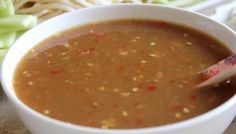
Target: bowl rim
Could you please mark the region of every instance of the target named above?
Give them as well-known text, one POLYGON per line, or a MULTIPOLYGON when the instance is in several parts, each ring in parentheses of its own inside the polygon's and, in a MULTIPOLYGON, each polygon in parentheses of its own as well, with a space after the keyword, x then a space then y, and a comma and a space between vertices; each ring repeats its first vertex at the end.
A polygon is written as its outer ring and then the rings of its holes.
MULTIPOLYGON (((164 125, 157 126, 151 127, 140 128, 122 129, 106 129, 84 126, 70 123, 49 117, 34 110, 21 101, 18 97, 14 97, 14 95, 9 91, 15 89, 9 89, 7 85, 7 81, 3 75, 5 70, 7 70, 7 66, 6 62, 10 56, 9 52, 13 49, 16 43, 15 42, 6 54, 3 60, 1 67, 1 82, 3 89, 5 93, 9 99, 14 105, 16 107, 23 110, 29 114, 40 119, 52 124, 56 125, 60 127, 65 127, 71 129, 77 130, 81 130, 85 132, 92 132, 108 134, 108 133, 119 134, 121 133, 134 134, 138 132, 142 133, 157 132, 162 132, 162 131, 186 127, 187 126, 191 126, 213 118, 226 110, 231 107, 236 103, 236 94, 222 104, 211 110, 207 112, 186 120, 181 121, 164 125)), ((150 7, 161 8, 169 10, 174 10, 178 12, 183 12, 198 16, 212 21, 213 22, 215 22, 223 27, 233 34, 235 35, 234 31, 224 24, 216 21, 202 14, 196 12, 190 11, 185 10, 180 8, 168 6, 158 5, 147 4, 143 5, 139 4, 117 4, 115 5, 107 5, 89 8, 80 9, 72 12, 67 13, 57 16, 42 23, 35 27, 37 27, 42 25, 46 25, 48 23, 52 23, 53 20, 57 18, 63 18, 63 17, 68 15, 69 14, 76 14, 76 12, 80 12, 88 10, 98 10, 101 8, 111 7, 116 8, 121 6, 132 7, 139 7, 139 6, 148 8, 150 7)), ((23 38, 24 34, 23 35, 19 38, 23 38)), ((26 32, 28 33, 32 30, 30 30, 26 32)), ((14 69, 16 69, 15 66, 14 69)), ((34 45, 35 46, 38 44, 34 45)))

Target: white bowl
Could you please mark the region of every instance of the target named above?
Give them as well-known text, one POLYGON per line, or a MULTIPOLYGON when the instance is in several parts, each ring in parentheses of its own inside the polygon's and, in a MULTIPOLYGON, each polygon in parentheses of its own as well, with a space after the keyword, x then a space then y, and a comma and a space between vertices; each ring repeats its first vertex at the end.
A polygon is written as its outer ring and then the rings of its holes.
POLYGON ((67 123, 54 119, 50 118, 39 113, 27 106, 18 99, 14 91, 13 84, 13 79, 15 68, 24 55, 33 47, 46 38, 60 31, 77 26, 95 22, 104 21, 124 19, 137 19, 160 20, 174 23, 187 26, 196 29, 214 37, 221 41, 227 47, 234 52, 236 52, 236 38, 232 30, 226 26, 208 18, 208 17, 196 13, 174 8, 161 6, 147 5, 116 5, 112 6, 107 6, 84 9, 69 13, 59 16, 37 26, 29 31, 19 38, 16 42, 10 49, 6 55, 2 64, 1 77, 2 86, 6 94, 15 107, 21 119, 29 130, 34 134, 219 134, 223 133, 236 114, 236 95, 223 104, 211 111, 194 118, 180 122, 167 125, 150 128, 132 129, 113 129, 109 130, 96 128, 86 127, 67 123))

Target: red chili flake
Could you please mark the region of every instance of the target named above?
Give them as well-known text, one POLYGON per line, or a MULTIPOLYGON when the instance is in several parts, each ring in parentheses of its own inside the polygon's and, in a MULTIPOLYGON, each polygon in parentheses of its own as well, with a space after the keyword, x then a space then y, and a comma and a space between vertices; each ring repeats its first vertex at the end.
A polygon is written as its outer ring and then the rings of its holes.
POLYGON ((95 48, 91 47, 93 48, 89 48, 89 50, 90 52, 95 51, 95 48))
POLYGON ((198 96, 194 95, 192 95, 189 97, 193 100, 199 99, 198 98, 198 96))
POLYGON ((91 106, 95 109, 97 109, 97 107, 95 106, 91 106))
POLYGON ((151 92, 151 91, 155 91, 157 88, 157 86, 155 85, 149 85, 147 88, 147 90, 151 92))
POLYGON ((136 122, 137 126, 138 125, 142 124, 142 120, 141 119, 137 119, 136 122))
POLYGON ((120 71, 118 72, 124 71, 125 67, 125 66, 121 64, 117 66, 117 71, 120 71))
POLYGON ((63 70, 58 68, 54 69, 50 72, 53 74, 61 74, 59 73, 63 72, 63 70))

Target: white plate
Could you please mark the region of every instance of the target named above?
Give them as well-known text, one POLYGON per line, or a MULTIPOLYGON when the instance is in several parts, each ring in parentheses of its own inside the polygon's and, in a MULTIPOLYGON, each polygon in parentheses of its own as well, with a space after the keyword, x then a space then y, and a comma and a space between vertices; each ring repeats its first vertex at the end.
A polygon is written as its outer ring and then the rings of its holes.
POLYGON ((211 18, 221 22, 223 23, 227 23, 226 22, 229 16, 232 9, 235 8, 236 8, 236 1, 233 1, 233 2, 226 4, 217 8, 216 7, 215 14, 209 17, 211 17, 211 18))

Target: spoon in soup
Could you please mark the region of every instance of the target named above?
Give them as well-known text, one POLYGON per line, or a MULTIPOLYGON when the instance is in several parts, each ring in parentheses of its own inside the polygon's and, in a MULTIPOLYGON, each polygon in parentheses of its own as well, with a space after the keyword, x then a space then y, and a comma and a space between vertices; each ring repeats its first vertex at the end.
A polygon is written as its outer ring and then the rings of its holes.
POLYGON ((219 83, 236 74, 236 54, 235 54, 226 58, 211 66, 206 69, 200 73, 206 80, 199 84, 197 87, 200 88, 208 86, 219 83))

